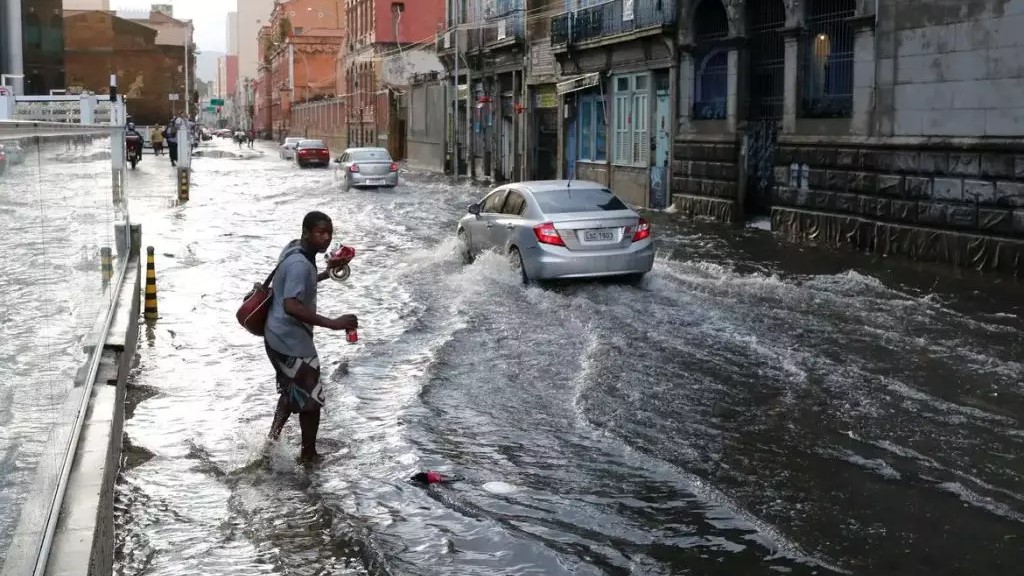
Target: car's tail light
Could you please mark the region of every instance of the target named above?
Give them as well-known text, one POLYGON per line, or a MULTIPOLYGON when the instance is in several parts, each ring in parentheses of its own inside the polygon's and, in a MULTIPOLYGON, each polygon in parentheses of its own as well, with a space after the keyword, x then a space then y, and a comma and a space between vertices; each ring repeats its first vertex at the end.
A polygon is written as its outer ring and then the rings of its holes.
POLYGON ((398 167, 397 163, 393 162, 390 165, 390 172, 396 172, 398 171, 398 167))
POLYGON ((356 164, 351 164, 349 168, 349 171, 353 173, 357 173, 361 170, 359 170, 359 166, 356 164))
POLYGON ((651 229, 650 224, 645 218, 639 218, 637 225, 633 229, 633 242, 637 242, 649 238, 651 234, 651 229))
POLYGON ((301 150, 300 150, 297 152, 301 155, 305 155, 309 153, 309 150, 303 149, 301 150))
POLYGON ((565 246, 564 242, 559 233, 555 228, 553 223, 548 222, 535 226, 534 231, 537 239, 540 243, 559 246, 565 246))

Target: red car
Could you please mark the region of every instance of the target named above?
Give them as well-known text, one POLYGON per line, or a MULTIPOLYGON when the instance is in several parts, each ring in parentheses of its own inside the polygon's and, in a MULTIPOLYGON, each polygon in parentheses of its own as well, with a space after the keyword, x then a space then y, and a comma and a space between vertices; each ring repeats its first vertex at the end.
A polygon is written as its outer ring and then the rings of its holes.
POLYGON ((301 140, 296 146, 294 157, 297 164, 300 168, 310 166, 317 166, 328 167, 330 163, 330 153, 328 148, 324 142, 320 140, 301 140))

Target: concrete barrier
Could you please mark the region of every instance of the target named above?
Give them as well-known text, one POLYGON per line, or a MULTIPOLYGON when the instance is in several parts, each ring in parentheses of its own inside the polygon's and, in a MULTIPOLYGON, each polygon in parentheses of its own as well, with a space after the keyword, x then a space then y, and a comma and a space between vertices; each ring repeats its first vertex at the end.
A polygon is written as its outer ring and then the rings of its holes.
MULTIPOLYGON (((105 339, 83 426, 72 465, 64 498, 61 506, 45 572, 46 576, 106 576, 112 573, 114 548, 114 487, 120 468, 127 380, 137 348, 142 287, 142 270, 138 244, 134 242, 122 283, 118 288, 113 318, 105 339)), ((32 575, 37 554, 39 527, 24 519, 42 517, 53 495, 40 492, 31 495, 23 507, 22 517, 0 576, 27 576, 32 575)), ((41 464, 37 474, 43 475, 56 473, 41 464)), ((81 400, 81 395, 70 394, 68 405, 81 400)), ((138 226, 132 226, 132 238, 139 237, 138 226)))

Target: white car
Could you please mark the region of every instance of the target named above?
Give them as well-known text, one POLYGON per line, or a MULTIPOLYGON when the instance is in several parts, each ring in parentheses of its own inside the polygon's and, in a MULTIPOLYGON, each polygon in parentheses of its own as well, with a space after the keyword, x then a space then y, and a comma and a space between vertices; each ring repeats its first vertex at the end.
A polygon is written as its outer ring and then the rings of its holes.
POLYGON ((280 146, 279 153, 281 159, 290 160, 294 160, 296 147, 304 139, 300 137, 288 137, 282 145, 280 146))

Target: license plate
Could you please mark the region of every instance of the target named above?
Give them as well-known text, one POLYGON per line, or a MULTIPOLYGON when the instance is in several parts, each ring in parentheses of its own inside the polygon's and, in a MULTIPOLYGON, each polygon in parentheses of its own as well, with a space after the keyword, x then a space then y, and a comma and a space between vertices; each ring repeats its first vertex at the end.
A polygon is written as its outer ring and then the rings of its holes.
POLYGON ((611 229, 601 229, 597 230, 584 230, 584 242, 608 242, 615 241, 615 231, 611 229))
POLYGON ((384 180, 382 179, 368 179, 367 182, 368 185, 382 185, 384 184, 384 180))

